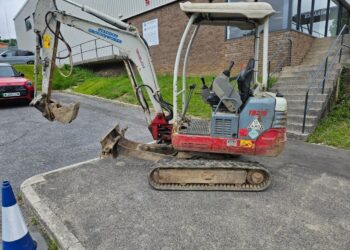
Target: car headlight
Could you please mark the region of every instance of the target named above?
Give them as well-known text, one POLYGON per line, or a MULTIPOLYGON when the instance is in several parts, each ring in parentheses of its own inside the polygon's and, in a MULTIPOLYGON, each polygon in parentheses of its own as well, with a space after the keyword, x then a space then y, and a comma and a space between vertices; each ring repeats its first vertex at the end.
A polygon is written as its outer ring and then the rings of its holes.
POLYGON ((32 86, 32 82, 28 81, 26 82, 26 86, 31 87, 32 86))

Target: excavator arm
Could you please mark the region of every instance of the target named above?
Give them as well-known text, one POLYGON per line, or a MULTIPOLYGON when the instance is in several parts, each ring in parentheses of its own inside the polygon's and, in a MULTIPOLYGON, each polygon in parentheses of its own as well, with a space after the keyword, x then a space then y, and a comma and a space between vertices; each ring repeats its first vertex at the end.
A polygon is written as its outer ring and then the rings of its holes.
POLYGON ((42 67, 42 93, 33 100, 32 105, 42 112, 44 117, 51 121, 58 121, 64 123, 70 123, 76 118, 79 108, 79 103, 71 104, 67 106, 62 105, 52 100, 51 96, 53 72, 56 64, 56 59, 63 59, 68 58, 72 65, 71 50, 69 45, 65 40, 60 30, 61 25, 66 25, 84 32, 97 38, 105 41, 118 48, 126 66, 135 93, 144 111, 147 122, 150 128, 160 122, 166 124, 172 117, 172 111, 170 106, 162 99, 154 68, 151 59, 147 45, 134 26, 108 16, 93 9, 85 6, 81 6, 68 0, 63 0, 78 7, 83 11, 88 13, 104 21, 106 24, 104 25, 67 14, 63 11, 58 10, 55 0, 39 0, 35 12, 35 32, 37 36, 37 48, 40 48, 40 52, 42 67), (58 44, 59 40, 66 45, 69 53, 66 57, 60 58, 56 57, 58 44), (155 118, 152 118, 146 99, 142 91, 143 87, 147 91, 149 99, 156 114, 155 118), (142 80, 142 84, 137 83, 131 62, 135 65, 142 80), (163 112, 163 108, 169 112, 167 118, 163 112))

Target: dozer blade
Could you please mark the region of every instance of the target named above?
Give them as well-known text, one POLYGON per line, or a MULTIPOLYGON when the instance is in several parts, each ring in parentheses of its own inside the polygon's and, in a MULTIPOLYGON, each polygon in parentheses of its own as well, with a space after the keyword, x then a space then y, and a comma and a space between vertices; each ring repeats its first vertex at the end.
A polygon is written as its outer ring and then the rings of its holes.
POLYGON ((123 155, 137 158, 147 160, 155 161, 169 157, 175 153, 173 147, 169 145, 155 144, 145 144, 134 142, 125 138, 124 136, 127 128, 121 128, 118 123, 114 128, 107 133, 100 142, 102 147, 101 157, 105 157, 112 156, 115 158, 119 155, 123 155))
POLYGON ((261 164, 253 162, 244 162, 213 160, 208 161, 200 160, 174 160, 172 161, 163 162, 156 163, 156 167, 151 172, 149 176, 149 182, 151 186, 158 190, 180 190, 185 191, 196 190, 211 191, 209 190, 234 191, 263 191, 271 184, 271 177, 269 173, 261 164))
POLYGON ((39 110, 45 118, 49 120, 50 121, 57 121, 65 124, 70 123, 77 117, 79 110, 80 104, 78 103, 70 104, 67 106, 63 106, 60 104, 54 101, 47 98, 43 95, 44 96, 38 96, 31 102, 31 106, 33 106, 39 110))

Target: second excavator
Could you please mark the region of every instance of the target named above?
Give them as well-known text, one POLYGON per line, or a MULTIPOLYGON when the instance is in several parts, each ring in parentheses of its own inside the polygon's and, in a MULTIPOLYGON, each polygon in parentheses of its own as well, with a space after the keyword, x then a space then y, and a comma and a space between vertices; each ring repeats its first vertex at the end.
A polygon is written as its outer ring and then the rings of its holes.
POLYGON ((77 29, 109 43, 118 48, 124 63, 137 99, 144 112, 149 130, 155 142, 151 144, 144 144, 131 141, 125 138, 125 130, 116 125, 102 140, 102 156, 111 156, 125 155, 154 161, 154 168, 149 175, 149 183, 155 188, 161 190, 214 190, 237 191, 258 191, 265 190, 271 182, 269 171, 260 164, 255 162, 239 161, 235 158, 240 155, 277 156, 283 151, 286 140, 286 125, 287 101, 281 94, 267 92, 269 17, 275 13, 270 4, 254 2, 222 3, 180 3, 181 10, 188 16, 189 20, 179 44, 174 67, 173 80, 173 96, 172 105, 163 99, 147 44, 138 31, 136 27, 86 6, 79 5, 69 0, 63 0, 105 22, 101 24, 68 14, 58 9, 55 0, 39 0, 34 14, 37 42, 36 65, 42 63, 42 92, 33 100, 32 105, 39 109, 48 120, 69 123, 75 119, 79 110, 79 103, 66 106, 51 100, 52 77, 57 58, 57 47, 59 41, 63 42, 69 52, 67 56, 72 65, 71 49, 60 31, 61 24, 77 29), (202 78, 202 89, 203 105, 209 105, 211 109, 211 120, 192 119, 186 114, 196 85, 187 86, 186 79, 190 50, 202 25, 227 26, 234 26, 244 30, 252 30, 255 38, 254 49, 255 53, 236 78, 237 89, 232 83, 231 71, 234 61, 208 85, 202 78), (260 35, 263 39, 262 68, 262 82, 259 82, 259 61, 260 35), (182 85, 178 84, 181 64, 182 66, 182 85), (135 68, 141 78, 141 82, 137 81, 135 68), (154 108, 150 109, 148 101, 154 108))

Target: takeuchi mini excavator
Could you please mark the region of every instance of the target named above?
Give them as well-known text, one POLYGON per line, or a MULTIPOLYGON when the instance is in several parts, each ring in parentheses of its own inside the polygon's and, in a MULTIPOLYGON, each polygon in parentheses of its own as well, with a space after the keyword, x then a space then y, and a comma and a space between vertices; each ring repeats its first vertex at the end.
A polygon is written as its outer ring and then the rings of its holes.
POLYGON ((286 140, 286 123, 287 101, 281 94, 267 92, 269 17, 275 13, 270 4, 259 2, 213 3, 194 3, 188 2, 180 3, 180 8, 188 16, 189 20, 181 39, 175 61, 173 79, 173 99, 171 104, 162 98, 147 44, 138 31, 136 27, 86 6, 82 6, 68 0, 64 1, 101 20, 104 24, 97 23, 71 15, 58 9, 55 0, 39 0, 34 15, 37 40, 36 73, 38 68, 38 63, 42 63, 42 92, 33 100, 32 105, 42 112, 43 116, 49 120, 70 123, 76 118, 79 108, 79 103, 67 105, 60 104, 51 99, 51 82, 56 60, 66 58, 72 66, 72 50, 59 29, 62 24, 82 31, 117 47, 123 60, 136 96, 144 112, 149 130, 155 142, 151 144, 144 144, 131 141, 124 137, 126 129, 116 126, 101 140, 102 156, 111 156, 125 155, 154 161, 154 167, 149 175, 149 183, 155 188, 161 190, 216 190, 239 191, 260 191, 266 189, 272 180, 269 172, 260 163, 235 160, 240 155, 277 156, 283 151, 286 140), (186 71, 192 46, 200 27, 206 25, 235 26, 242 30, 250 30, 255 34, 254 55, 246 64, 237 77, 231 77, 230 73, 234 64, 233 60, 211 83, 206 83, 203 78, 201 89, 203 104, 211 106, 211 120, 192 119, 186 115, 196 85, 186 86, 186 71), (258 81, 259 69, 259 48, 260 36, 263 36, 262 71, 262 82, 258 81), (57 57, 57 48, 59 40, 67 47, 68 53, 65 57, 57 57), (182 73, 182 84, 178 84, 180 62, 183 62, 182 73), (137 82, 136 69, 142 81, 137 82), (150 109, 148 101, 154 108, 150 109))

